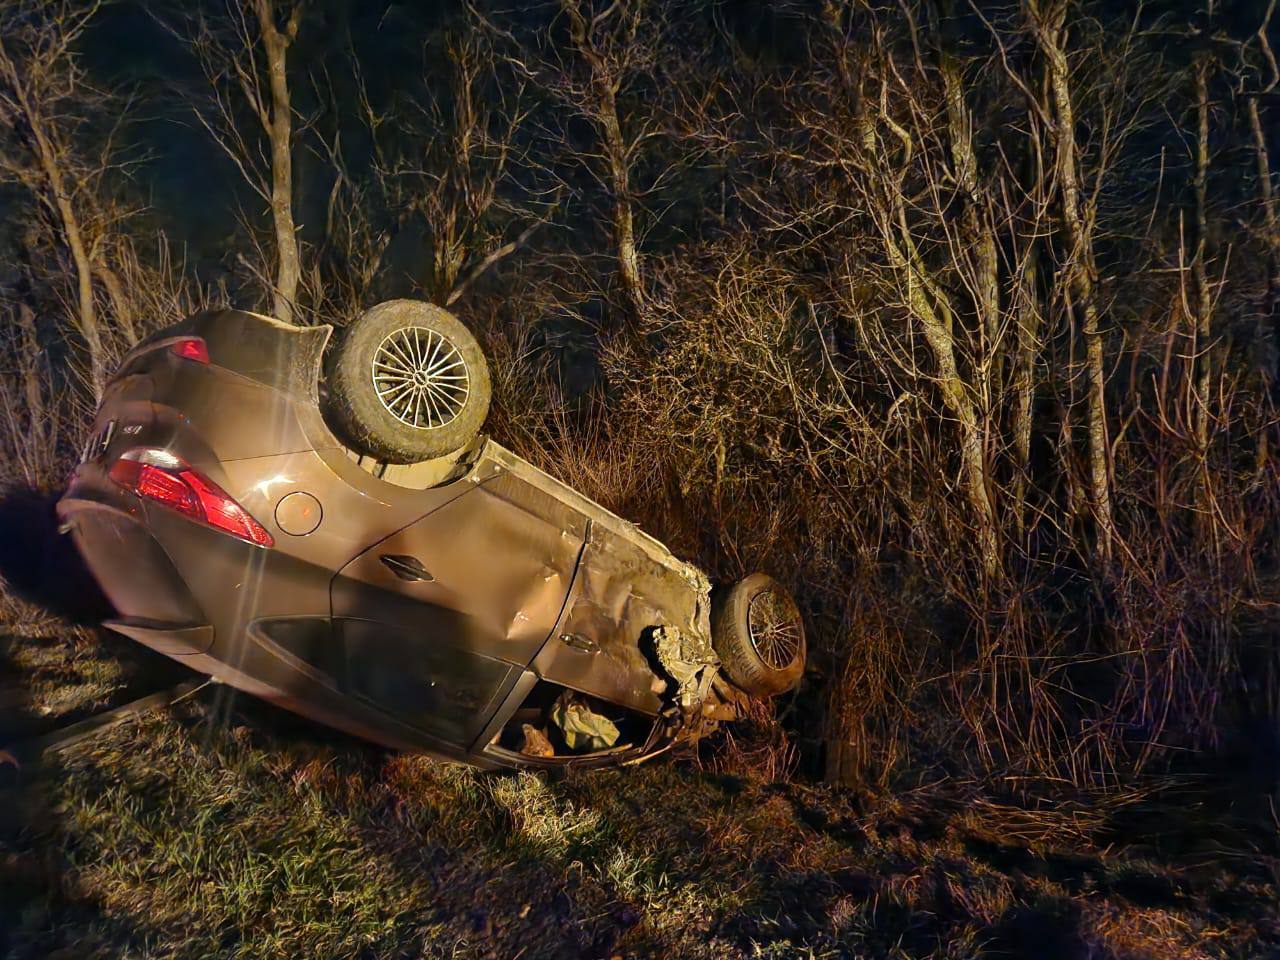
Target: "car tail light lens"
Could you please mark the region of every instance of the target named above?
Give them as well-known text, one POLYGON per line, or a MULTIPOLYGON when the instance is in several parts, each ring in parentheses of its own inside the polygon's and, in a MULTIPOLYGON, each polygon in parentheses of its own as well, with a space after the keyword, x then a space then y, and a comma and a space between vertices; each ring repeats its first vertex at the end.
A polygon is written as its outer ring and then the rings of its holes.
POLYGON ((192 468, 181 459, 163 450, 152 448, 135 448, 124 453, 110 468, 109 475, 113 481, 141 497, 158 503, 194 520, 259 546, 270 547, 274 545, 273 537, 238 503, 215 483, 192 468))
POLYGON ((184 337, 171 342, 170 351, 180 357, 203 364, 209 364, 210 360, 206 343, 201 337, 184 337))

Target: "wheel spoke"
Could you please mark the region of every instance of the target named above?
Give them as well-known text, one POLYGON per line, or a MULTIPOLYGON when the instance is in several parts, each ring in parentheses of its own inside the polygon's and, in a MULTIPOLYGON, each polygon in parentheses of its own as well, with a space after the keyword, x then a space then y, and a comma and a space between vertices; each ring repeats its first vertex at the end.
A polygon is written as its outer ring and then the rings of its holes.
POLYGON ((395 356, 389 353, 386 353, 375 359, 373 365, 376 370, 380 370, 402 377, 412 375, 412 369, 407 367, 395 356))
POLYGON ((414 389, 412 382, 404 382, 379 393, 379 397, 390 410, 414 389))
POLYGON ((767 590, 752 598, 748 610, 748 626, 751 641, 760 657, 773 669, 786 669, 800 651, 802 640, 802 627, 799 620, 799 614, 790 598, 773 590, 767 590))
POLYGON ((430 421, 438 421, 442 419, 440 412, 437 408, 429 383, 421 392, 424 404, 428 409, 430 421))
POLYGON ((432 383, 428 383, 425 389, 427 394, 444 407, 448 407, 452 402, 453 398, 441 391, 438 385, 432 383))
POLYGON ((402 389, 393 395, 389 395, 388 401, 391 408, 395 411, 405 412, 409 410, 414 392, 413 388, 411 384, 406 384, 404 389, 402 389))
POLYGON ((469 391, 468 386, 464 383, 460 383, 448 381, 439 381, 434 378, 428 383, 432 388, 444 390, 452 390, 460 393, 465 396, 469 391))
POLYGON ((375 371, 374 376, 374 380, 395 383, 412 383, 413 379, 411 374, 407 374, 400 372, 395 372, 375 371))
MULTIPOLYGON (((413 418, 415 427, 419 425, 425 404, 425 399, 424 392, 420 387, 415 387, 414 402, 414 413, 413 418)), ((428 422, 430 422, 430 416, 428 412, 428 422)))
POLYGON ((416 368, 416 363, 409 351, 408 341, 402 342, 393 336, 386 340, 379 352, 395 356, 405 367, 406 371, 412 373, 416 368))
POLYGON ((427 373, 431 372, 435 364, 441 348, 446 345, 443 338, 437 338, 429 334, 428 347, 432 348, 429 353, 424 349, 422 362, 419 369, 427 373))
POLYGON ((423 367, 422 370, 425 374, 433 376, 438 374, 446 370, 451 370, 461 366, 465 370, 465 363, 459 355, 452 351, 447 354, 433 361, 431 365, 423 367))

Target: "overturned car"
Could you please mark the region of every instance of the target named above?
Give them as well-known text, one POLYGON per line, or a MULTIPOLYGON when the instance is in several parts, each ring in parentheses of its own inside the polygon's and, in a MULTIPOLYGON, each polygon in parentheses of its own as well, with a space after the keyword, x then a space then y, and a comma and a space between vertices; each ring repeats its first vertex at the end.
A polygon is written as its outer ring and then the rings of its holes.
POLYGON ((83 457, 58 507, 59 517, 119 614, 106 626, 234 687, 373 742, 493 768, 635 763, 739 715, 749 700, 781 694, 798 684, 805 660, 805 635, 796 605, 780 584, 759 573, 714 593, 706 575, 633 526, 482 435, 489 404, 489 374, 479 343, 454 316, 430 304, 404 300, 377 304, 352 323, 326 357, 331 327, 295 327, 252 313, 228 310, 200 314, 149 338, 127 356, 105 390, 83 457))

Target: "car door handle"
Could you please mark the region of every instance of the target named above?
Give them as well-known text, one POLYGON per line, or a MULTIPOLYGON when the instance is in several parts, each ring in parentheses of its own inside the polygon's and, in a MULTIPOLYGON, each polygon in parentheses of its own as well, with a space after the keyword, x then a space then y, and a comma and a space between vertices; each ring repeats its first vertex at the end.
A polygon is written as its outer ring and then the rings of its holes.
POLYGON ((560 641, 566 645, 578 651, 591 654, 595 654, 600 652, 600 648, 597 642, 583 635, 567 633, 560 636, 560 641))
POLYGON ((412 582, 431 582, 435 579, 416 557, 405 555, 391 555, 385 554, 380 556, 381 562, 396 576, 402 580, 412 582))

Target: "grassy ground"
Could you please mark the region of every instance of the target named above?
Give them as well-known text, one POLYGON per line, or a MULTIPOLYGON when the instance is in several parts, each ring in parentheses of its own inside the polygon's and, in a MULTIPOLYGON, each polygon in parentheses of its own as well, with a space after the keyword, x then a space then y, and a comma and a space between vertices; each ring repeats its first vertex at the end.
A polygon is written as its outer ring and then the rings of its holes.
MULTIPOLYGON (((1275 955, 1280 948, 1276 827, 1255 809, 1198 791, 1026 810, 950 787, 885 795, 711 772, 695 757, 550 782, 539 775, 496 776, 376 750, 211 688, 185 702, 109 731, 38 769, 26 768, 0 798, 0 953, 12 957, 730 957, 1222 957, 1275 955)), ((171 667, 134 646, 32 621, 4 638, 5 742, 140 694, 146 682, 173 678, 171 667)))

